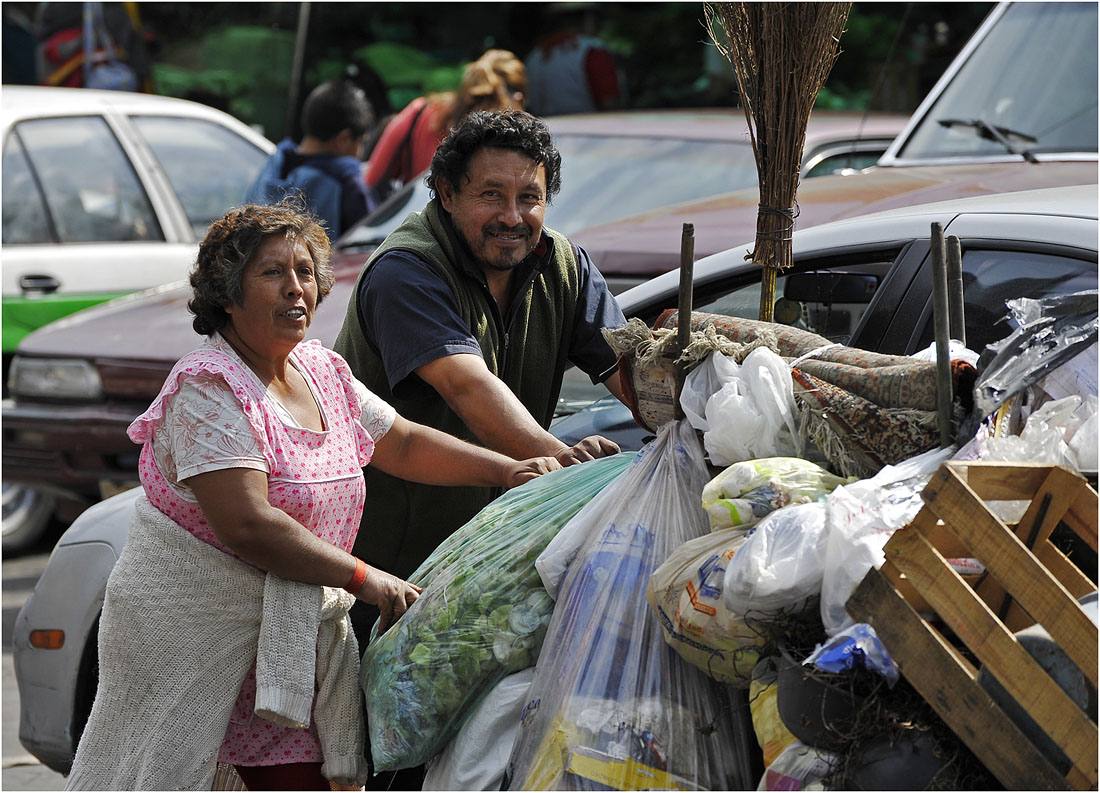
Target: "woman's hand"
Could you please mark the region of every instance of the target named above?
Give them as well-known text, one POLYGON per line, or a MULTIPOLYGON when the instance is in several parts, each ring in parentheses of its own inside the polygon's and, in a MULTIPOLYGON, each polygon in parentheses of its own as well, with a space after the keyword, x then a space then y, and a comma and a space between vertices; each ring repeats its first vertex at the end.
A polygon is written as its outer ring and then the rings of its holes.
POLYGON ((516 461, 511 461, 505 467, 505 477, 502 486, 511 489, 551 471, 561 469, 562 465, 553 457, 545 456, 516 461))
POLYGON ((418 598, 423 589, 386 572, 368 565, 366 581, 356 594, 357 598, 377 607, 380 612, 378 631, 379 635, 385 633, 405 612, 418 598))

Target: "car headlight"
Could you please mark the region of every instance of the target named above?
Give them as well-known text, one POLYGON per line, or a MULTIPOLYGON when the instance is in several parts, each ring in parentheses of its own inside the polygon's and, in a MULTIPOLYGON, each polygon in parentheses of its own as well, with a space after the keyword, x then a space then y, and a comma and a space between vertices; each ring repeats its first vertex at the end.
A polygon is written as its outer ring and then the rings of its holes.
POLYGON ((94 400, 102 398, 103 394, 101 378, 95 368, 89 361, 77 359, 28 358, 16 355, 13 360, 9 376, 9 388, 16 397, 33 397, 53 399, 83 399, 94 400))

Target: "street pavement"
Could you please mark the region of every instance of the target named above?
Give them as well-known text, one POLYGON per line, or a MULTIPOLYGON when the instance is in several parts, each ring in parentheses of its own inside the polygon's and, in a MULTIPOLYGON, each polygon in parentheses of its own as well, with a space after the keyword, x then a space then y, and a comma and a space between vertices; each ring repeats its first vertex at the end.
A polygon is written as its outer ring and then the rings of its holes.
POLYGON ((0 789, 7 791, 59 791, 64 789, 65 777, 47 768, 23 748, 18 739, 19 699, 12 657, 12 636, 16 615, 31 592, 48 559, 48 551, 9 559, 5 557, 2 563, 2 694, 0 732, 0 743, 2 747, 2 763, 0 767, 0 789))

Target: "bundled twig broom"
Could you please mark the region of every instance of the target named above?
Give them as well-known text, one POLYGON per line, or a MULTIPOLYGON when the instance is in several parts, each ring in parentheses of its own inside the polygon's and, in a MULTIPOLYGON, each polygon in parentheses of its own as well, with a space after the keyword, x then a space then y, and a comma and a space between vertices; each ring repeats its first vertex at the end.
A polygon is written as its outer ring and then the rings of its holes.
POLYGON ((792 266, 791 236, 797 211, 795 199, 808 120, 817 96, 839 52, 839 41, 851 3, 811 2, 716 2, 705 4, 708 29, 715 44, 732 65, 748 123, 758 171, 760 200, 755 246, 750 258, 762 267, 760 320, 773 321, 776 273, 792 266), (719 41, 715 26, 720 23, 728 42, 719 41))

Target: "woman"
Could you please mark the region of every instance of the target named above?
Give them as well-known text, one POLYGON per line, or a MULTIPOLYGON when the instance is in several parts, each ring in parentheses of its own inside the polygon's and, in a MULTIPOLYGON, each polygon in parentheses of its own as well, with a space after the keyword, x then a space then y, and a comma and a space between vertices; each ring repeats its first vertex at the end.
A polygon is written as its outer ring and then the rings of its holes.
POLYGON ((523 109, 527 80, 523 63, 510 51, 492 49, 466 67, 458 91, 416 98, 391 120, 382 133, 371 154, 366 173, 366 182, 376 202, 381 202, 397 187, 412 180, 428 168, 436 149, 449 130, 471 112, 481 110, 523 109))
POLYGON ((286 204, 236 208, 209 228, 192 275, 194 328, 208 340, 177 363, 151 407, 130 426, 130 437, 143 444, 139 469, 144 492, 124 550, 108 583, 100 631, 100 687, 69 778, 69 789, 210 788, 216 761, 234 766, 249 789, 356 789, 366 779, 356 646, 346 617, 355 597, 379 608, 383 632, 417 599, 420 589, 351 556, 365 494, 361 468, 370 463, 398 476, 437 484, 514 486, 560 466, 551 458, 516 461, 404 419, 354 379, 342 358, 305 337, 316 307, 333 285, 327 235, 315 219, 286 204))

